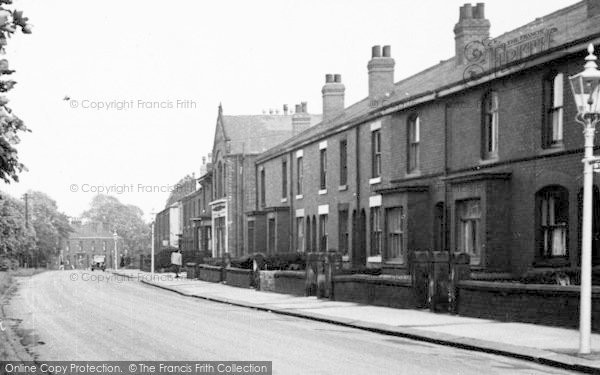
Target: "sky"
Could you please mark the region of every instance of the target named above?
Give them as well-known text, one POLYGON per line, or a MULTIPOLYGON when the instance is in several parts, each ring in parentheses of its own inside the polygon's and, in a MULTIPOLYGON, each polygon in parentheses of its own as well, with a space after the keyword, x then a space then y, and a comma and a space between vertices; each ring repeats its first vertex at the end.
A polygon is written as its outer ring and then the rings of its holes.
MULTIPOLYGON (((310 113, 321 113, 321 91, 326 73, 340 73, 346 88, 346 107, 367 96, 367 65, 373 45, 391 45, 396 64, 395 81, 408 77, 454 55, 454 28, 463 0, 427 0, 413 1, 391 0, 235 0, 213 1, 183 0, 160 1, 152 0, 14 0, 14 7, 24 11, 34 26, 32 35, 18 34, 9 40, 6 56, 18 85, 9 94, 10 106, 33 132, 23 135, 18 147, 20 159, 29 169, 20 175, 20 183, 0 184, 0 190, 20 198, 27 190, 43 191, 57 201, 60 210, 71 216, 81 215, 97 192, 108 192, 124 203, 139 206, 149 220, 150 213, 162 210, 173 186, 184 175, 195 173, 198 177, 203 156, 211 152, 218 106, 222 102, 224 115, 257 114, 307 101, 310 113)), ((496 36, 576 2, 572 0, 488 0, 484 11, 491 24, 491 37, 496 36)))

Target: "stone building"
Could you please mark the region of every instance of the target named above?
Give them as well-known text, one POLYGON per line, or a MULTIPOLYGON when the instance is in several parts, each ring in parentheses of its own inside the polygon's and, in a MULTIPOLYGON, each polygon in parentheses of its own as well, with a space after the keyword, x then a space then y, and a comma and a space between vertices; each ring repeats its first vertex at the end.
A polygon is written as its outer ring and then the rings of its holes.
POLYGON ((71 225, 74 230, 64 244, 59 259, 65 267, 69 268, 84 269, 90 267, 94 255, 104 255, 107 268, 114 268, 115 246, 116 241, 116 247, 117 261, 120 266, 121 257, 126 257, 129 255, 124 247, 123 238, 118 236, 115 242, 114 231, 102 223, 87 221, 79 219, 71 219, 71 225))

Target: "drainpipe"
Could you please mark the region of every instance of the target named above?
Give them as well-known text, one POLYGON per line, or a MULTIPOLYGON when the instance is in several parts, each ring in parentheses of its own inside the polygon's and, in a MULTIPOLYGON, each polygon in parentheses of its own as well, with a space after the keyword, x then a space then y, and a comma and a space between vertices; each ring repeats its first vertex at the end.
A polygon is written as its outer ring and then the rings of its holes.
MULTIPOLYGON (((355 240, 353 244, 353 255, 357 255, 357 251, 356 247, 361 246, 357 243, 364 241, 360 238, 362 230, 360 221, 361 216, 360 209, 360 190, 361 186, 360 181, 360 161, 359 163, 360 147, 359 137, 360 135, 360 126, 355 126, 355 157, 356 179, 356 217, 355 215, 356 223, 356 229, 358 233, 354 234, 355 236, 355 240)), ((354 265, 356 261, 353 256, 352 262, 354 265)), ((364 265, 366 267, 366 261, 364 265)))
POLYGON ((290 224, 289 222, 290 230, 290 236, 291 240, 289 246, 289 251, 294 253, 295 243, 297 243, 293 240, 297 237, 297 232, 295 237, 296 223, 297 220, 295 216, 294 205, 293 189, 294 181, 293 176, 294 178, 293 168, 294 162, 293 156, 294 152, 290 151, 288 154, 288 158, 287 163, 289 166, 286 171, 288 174, 287 182, 288 180, 287 193, 289 201, 289 212, 290 224))

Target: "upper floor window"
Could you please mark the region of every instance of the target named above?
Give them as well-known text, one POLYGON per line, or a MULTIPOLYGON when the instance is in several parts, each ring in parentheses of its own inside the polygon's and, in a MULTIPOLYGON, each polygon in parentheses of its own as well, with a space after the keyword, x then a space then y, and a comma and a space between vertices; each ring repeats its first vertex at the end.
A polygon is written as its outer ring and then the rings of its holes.
POLYGON ((549 186, 542 189, 536 193, 537 229, 537 234, 536 239, 538 250, 538 256, 542 258, 563 257, 567 257, 568 218, 569 214, 568 193, 567 189, 561 186, 549 186))
POLYGON ((419 150, 420 140, 420 119, 418 115, 414 115, 409 118, 408 125, 408 152, 407 156, 408 162, 408 173, 418 171, 420 162, 420 154, 419 150))
POLYGON ((324 191, 327 187, 327 149, 321 149, 320 152, 320 189, 324 191))
POLYGON ((371 132, 371 153, 372 169, 371 178, 381 177, 381 136, 380 129, 378 129, 371 132))
POLYGON ((544 82, 544 107, 543 146, 546 148, 562 144, 563 138, 563 100, 564 88, 563 90, 564 77, 563 73, 552 73, 544 82))
POLYGON ((287 184, 288 180, 287 171, 287 160, 283 158, 282 163, 282 198, 286 198, 287 196, 287 189, 288 191, 287 184))
POLYGON ((347 183, 347 140, 344 140, 340 141, 340 180, 339 184, 342 185, 346 185, 347 183))
POLYGON ((297 160, 297 172, 296 170, 297 176, 297 194, 302 196, 303 192, 303 157, 298 157, 297 160))
POLYGON ((261 168, 260 175, 260 204, 263 209, 266 205, 266 181, 265 170, 261 168))
POLYGON ((494 91, 489 91, 483 99, 483 110, 482 149, 482 156, 484 159, 495 158, 498 154, 498 129, 499 125, 498 108, 498 94, 494 91))

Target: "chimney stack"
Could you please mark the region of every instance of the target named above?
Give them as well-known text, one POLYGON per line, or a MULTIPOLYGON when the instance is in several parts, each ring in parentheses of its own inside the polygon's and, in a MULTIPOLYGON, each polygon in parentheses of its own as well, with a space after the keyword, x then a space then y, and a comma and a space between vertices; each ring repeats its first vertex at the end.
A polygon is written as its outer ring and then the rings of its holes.
POLYGON ((484 3, 477 3, 474 8, 472 4, 465 4, 459 8, 459 22, 454 26, 455 40, 455 55, 457 60, 457 64, 461 65, 467 62, 469 57, 466 55, 468 43, 475 42, 483 42, 484 40, 489 38, 490 22, 485 18, 484 9, 484 3))
POLYGON ((391 58, 391 47, 387 45, 383 47, 383 56, 381 46, 377 45, 372 47, 372 59, 368 62, 369 88, 369 98, 373 99, 377 99, 387 94, 391 94, 394 88, 394 70, 395 62, 393 58, 391 58))
POLYGON ((344 101, 345 87, 341 82, 341 74, 327 74, 325 77, 325 84, 322 89, 323 112, 323 121, 327 121, 339 115, 344 109, 344 101))
POLYGON ((307 102, 300 102, 302 103, 295 106, 296 110, 292 117, 292 123, 293 135, 296 135, 309 128, 311 124, 311 117, 307 111, 307 102))

